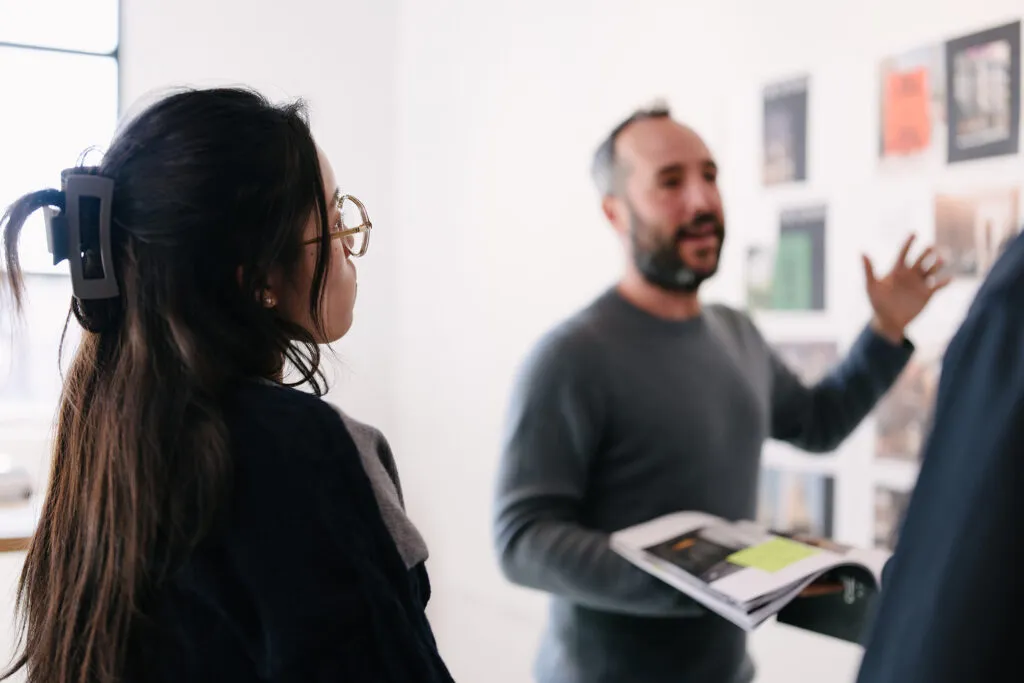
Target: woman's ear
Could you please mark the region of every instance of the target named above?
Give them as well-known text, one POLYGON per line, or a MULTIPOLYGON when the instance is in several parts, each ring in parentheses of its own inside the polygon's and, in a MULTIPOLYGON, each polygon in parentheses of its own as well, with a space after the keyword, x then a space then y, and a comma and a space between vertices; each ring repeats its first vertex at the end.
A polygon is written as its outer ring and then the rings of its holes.
MULTIPOLYGON (((273 287, 271 286, 270 280, 274 279, 271 275, 267 280, 263 287, 256 287, 253 293, 256 299, 266 308, 273 308, 277 306, 278 298, 273 287)), ((238 266, 236 273, 236 277, 239 287, 245 289, 247 284, 244 270, 242 266, 238 266)))

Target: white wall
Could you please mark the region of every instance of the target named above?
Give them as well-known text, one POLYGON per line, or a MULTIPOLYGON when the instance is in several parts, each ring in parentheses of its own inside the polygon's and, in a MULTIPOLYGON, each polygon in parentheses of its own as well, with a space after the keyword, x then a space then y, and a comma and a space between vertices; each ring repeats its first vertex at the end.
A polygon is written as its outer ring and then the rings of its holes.
MULTIPOLYGON (((810 184, 783 194, 783 199, 824 199, 830 206, 830 285, 855 312, 845 321, 834 313, 819 322, 767 321, 769 334, 837 333, 845 345, 866 318, 856 249, 891 255, 891 239, 879 234, 880 191, 906 188, 918 202, 935 182, 970 182, 995 173, 1022 179, 1020 159, 965 166, 941 175, 905 176, 898 186, 877 179, 874 168, 877 61, 887 54, 1021 15, 1020 1, 878 0, 827 3, 814 0, 724 0, 700 3, 578 1, 501 3, 477 0, 252 1, 124 0, 122 38, 123 102, 129 104, 153 89, 185 84, 247 83, 278 97, 308 97, 319 141, 331 155, 342 187, 366 200, 378 231, 361 269, 357 326, 341 345, 333 400, 385 430, 396 450, 412 512, 431 544, 435 596, 430 610, 442 649, 458 681, 527 682, 543 614, 544 596, 510 587, 498 574, 491 549, 490 510, 502 415, 513 371, 538 335, 612 282, 618 270, 618 248, 602 220, 586 173, 590 154, 605 131, 634 106, 663 95, 707 140, 721 162, 729 232, 722 271, 707 296, 741 303, 743 247, 771 227, 778 203, 758 190, 760 87, 766 81, 810 70, 812 77, 810 184)), ((857 648, 768 624, 752 638, 760 682, 851 681, 859 655, 857 648)), ((868 485, 853 454, 846 459, 850 482, 839 491, 849 505, 870 505, 868 485)), ((970 291, 950 292, 946 310, 922 331, 948 329, 970 291)), ((863 429, 847 446, 854 455, 871 445, 863 429)), ((907 212, 927 230, 927 209, 907 212)), ((898 194, 883 204, 905 210, 898 194)))
POLYGON ((203 2, 198 0, 124 0, 121 32, 122 104, 127 111, 177 86, 248 85, 276 100, 305 99, 309 104, 314 135, 333 163, 340 188, 364 200, 376 228, 367 257, 358 264, 360 286, 356 325, 328 370, 337 387, 331 397, 346 401, 353 414, 386 428, 392 423, 391 403, 387 397, 390 373, 389 358, 393 336, 394 252, 398 235, 394 227, 394 123, 396 116, 394 78, 399 1, 393 0, 325 2, 321 0, 293 0, 285 5, 271 0, 203 2))

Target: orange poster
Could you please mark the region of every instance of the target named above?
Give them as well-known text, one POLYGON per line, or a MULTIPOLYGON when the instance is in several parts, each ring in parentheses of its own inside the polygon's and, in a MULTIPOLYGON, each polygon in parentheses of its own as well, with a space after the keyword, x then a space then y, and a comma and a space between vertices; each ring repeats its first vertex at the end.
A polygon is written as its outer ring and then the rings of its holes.
POLYGON ((885 87, 883 110, 884 155, 900 155, 914 153, 925 149, 930 145, 931 131, 928 73, 927 68, 919 68, 914 70, 892 73, 887 76, 885 87))

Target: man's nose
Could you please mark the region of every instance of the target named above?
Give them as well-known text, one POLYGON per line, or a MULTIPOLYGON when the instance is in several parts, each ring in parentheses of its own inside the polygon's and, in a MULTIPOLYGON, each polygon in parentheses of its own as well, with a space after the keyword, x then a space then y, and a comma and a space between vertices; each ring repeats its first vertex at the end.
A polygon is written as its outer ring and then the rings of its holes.
POLYGON ((714 208, 714 200, 713 193, 706 183, 700 182, 693 182, 684 185, 680 194, 680 200, 682 212, 687 218, 687 222, 691 221, 694 217, 698 215, 712 212, 714 208))

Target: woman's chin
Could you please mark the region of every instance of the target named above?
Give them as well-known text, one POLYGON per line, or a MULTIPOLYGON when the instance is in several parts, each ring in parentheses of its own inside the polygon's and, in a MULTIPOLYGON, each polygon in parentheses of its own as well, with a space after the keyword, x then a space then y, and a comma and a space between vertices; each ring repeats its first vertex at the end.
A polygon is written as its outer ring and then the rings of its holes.
POLYGON ((334 343, 344 337, 350 330, 352 326, 354 317, 351 309, 345 317, 341 320, 333 320, 327 327, 327 338, 320 343, 328 344, 334 343))

